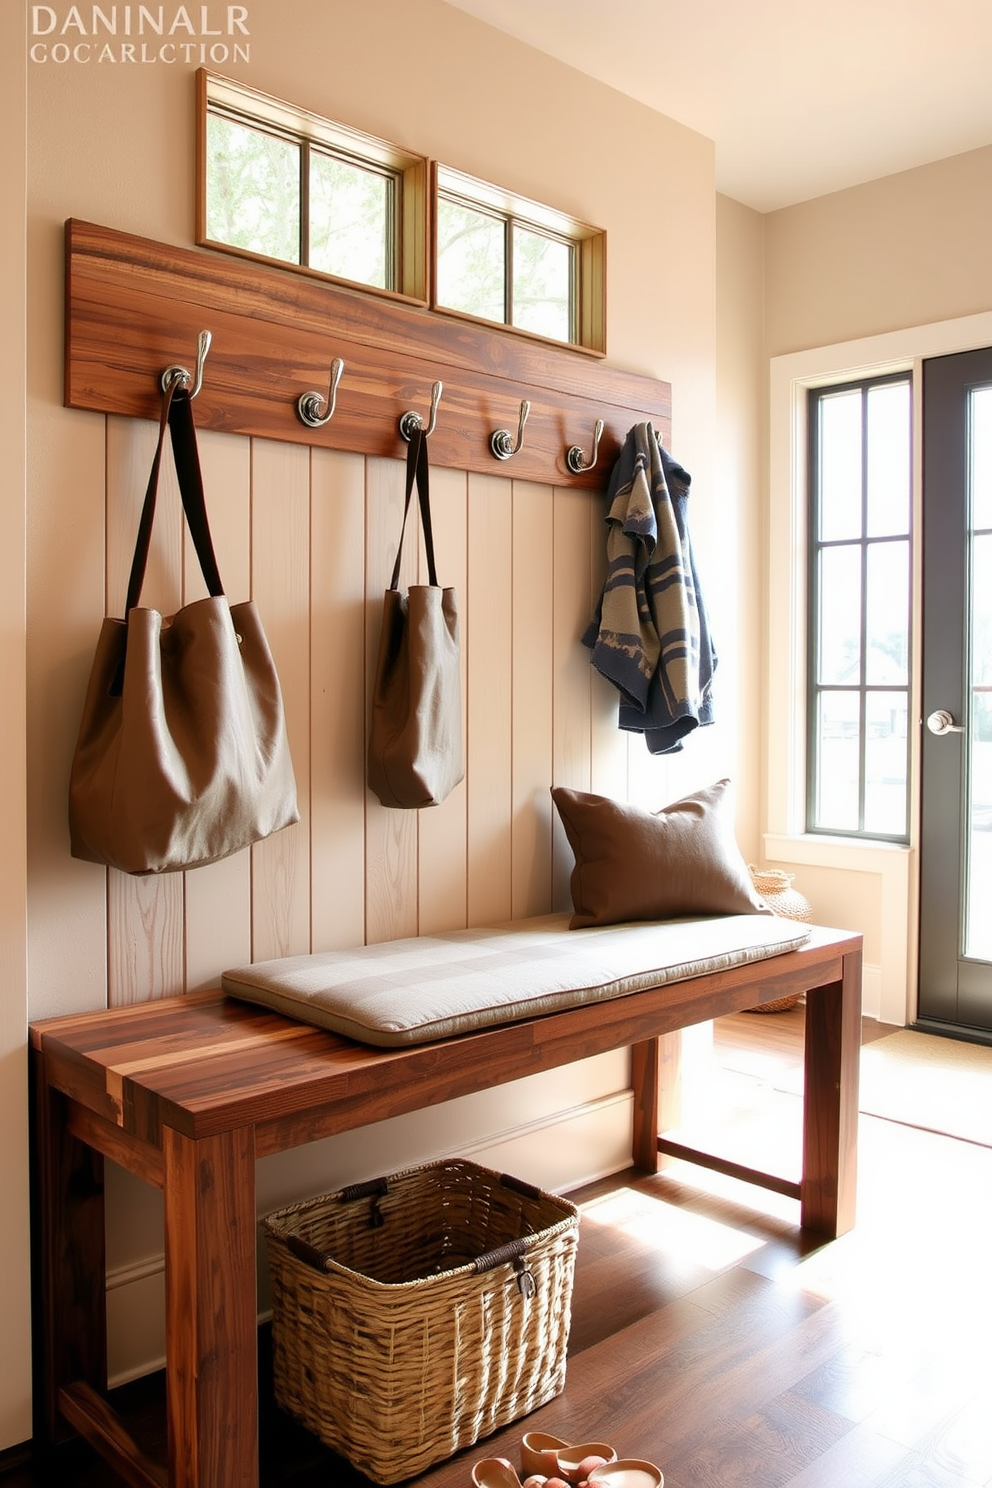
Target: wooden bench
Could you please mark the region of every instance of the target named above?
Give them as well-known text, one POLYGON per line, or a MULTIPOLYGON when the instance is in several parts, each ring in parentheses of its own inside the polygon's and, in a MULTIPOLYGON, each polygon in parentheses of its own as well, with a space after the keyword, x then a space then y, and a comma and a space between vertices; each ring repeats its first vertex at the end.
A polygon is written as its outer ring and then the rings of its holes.
MULTIPOLYGON (((73 1428, 89 1439, 129 1484, 144 1488, 254 1488, 258 1485, 255 1159, 616 1048, 631 1046, 634 1099, 633 1164, 656 1172, 661 1152, 673 1152, 797 1198, 802 1226, 830 1238, 854 1225, 860 1027, 861 936, 813 927, 809 944, 768 960, 442 1041, 394 1049, 375 1049, 213 992, 48 1020, 30 1027, 34 1082, 37 1333, 37 1432, 52 1441, 73 1428), (659 1132, 659 1040, 687 1026, 797 993, 807 994, 802 1175, 796 1182, 676 1146, 659 1132), (107 1405, 103 1157, 164 1191, 168 1466, 150 1462, 107 1405)), ((430 1484, 444 1488, 464 1481, 464 1461, 431 1471, 430 1484)))

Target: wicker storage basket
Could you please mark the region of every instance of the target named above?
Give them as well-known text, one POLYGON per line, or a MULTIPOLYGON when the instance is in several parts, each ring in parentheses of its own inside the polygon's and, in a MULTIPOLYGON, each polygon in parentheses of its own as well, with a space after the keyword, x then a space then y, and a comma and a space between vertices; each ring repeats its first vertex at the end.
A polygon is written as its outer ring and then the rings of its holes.
POLYGON ((564 1386, 578 1212, 570 1202, 460 1158, 431 1163, 278 1211, 264 1220, 272 1285, 275 1394, 279 1404, 375 1482, 387 1485, 412 1476, 552 1399, 564 1386))
MULTIPOLYGON (((749 865, 749 871, 755 888, 776 915, 806 923, 813 923, 813 913, 809 901, 797 890, 792 887, 794 875, 783 870, 759 869, 753 865, 749 865)), ((797 1005, 801 994, 797 993, 762 1004, 748 1011, 759 1013, 768 1013, 785 1011, 797 1005)))

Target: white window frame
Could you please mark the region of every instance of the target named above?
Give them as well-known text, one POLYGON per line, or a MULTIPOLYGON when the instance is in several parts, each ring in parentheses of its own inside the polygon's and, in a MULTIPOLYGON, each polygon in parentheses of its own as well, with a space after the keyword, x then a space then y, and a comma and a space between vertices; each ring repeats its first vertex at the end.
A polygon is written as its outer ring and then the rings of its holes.
MULTIPOLYGON (((915 1017, 918 872, 920 740, 917 725, 920 703, 921 544, 915 544, 912 583, 912 649, 909 843, 905 845, 806 832, 806 699, 808 572, 807 516, 808 512, 807 397, 809 389, 891 372, 910 371, 913 382, 913 449, 921 448, 922 402, 919 393, 923 359, 992 345, 992 311, 774 357, 770 360, 769 489, 767 576, 765 800, 763 846, 767 861, 811 868, 828 868, 872 875, 876 881, 866 899, 877 897, 881 910, 879 946, 866 949, 865 1013, 901 1026, 915 1017)), ((922 476, 919 459, 913 459, 913 527, 919 532, 922 476)))

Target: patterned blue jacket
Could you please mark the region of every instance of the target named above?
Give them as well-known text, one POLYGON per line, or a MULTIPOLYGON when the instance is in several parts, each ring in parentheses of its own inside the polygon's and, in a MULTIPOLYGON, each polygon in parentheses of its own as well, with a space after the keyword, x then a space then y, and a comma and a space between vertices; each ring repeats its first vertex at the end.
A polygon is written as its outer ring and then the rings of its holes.
POLYGON ((661 447, 651 423, 640 423, 630 429, 608 485, 607 538, 608 572, 597 610, 582 639, 592 651, 591 664, 621 693, 618 722, 621 729, 642 732, 652 755, 681 751, 683 740, 693 729, 713 722, 712 681, 717 662, 691 548, 686 513, 691 476, 661 447))

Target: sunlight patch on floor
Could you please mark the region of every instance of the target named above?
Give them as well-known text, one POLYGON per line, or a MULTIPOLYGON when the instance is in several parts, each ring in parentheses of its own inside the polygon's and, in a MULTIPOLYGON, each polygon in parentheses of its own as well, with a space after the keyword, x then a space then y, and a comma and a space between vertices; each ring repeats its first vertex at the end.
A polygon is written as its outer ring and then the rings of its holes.
POLYGON ((691 1262, 716 1273, 736 1264, 763 1246, 764 1240, 729 1225, 700 1216, 627 1188, 621 1188, 607 1196, 582 1205, 582 1224, 596 1224, 618 1230, 631 1240, 647 1249, 664 1253, 678 1262, 691 1262))
MULTIPOLYGON (((777 1230, 781 1225, 798 1226, 800 1213, 798 1200, 751 1183, 687 1162, 676 1161, 664 1170, 666 1175, 692 1191, 703 1194, 734 1204, 742 1212, 753 1214, 755 1224, 760 1226, 765 1219, 775 1220, 777 1230)), ((793 1176, 788 1164, 777 1170, 785 1176, 793 1176)))

